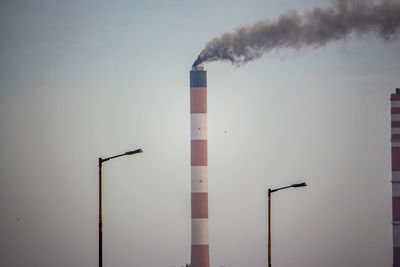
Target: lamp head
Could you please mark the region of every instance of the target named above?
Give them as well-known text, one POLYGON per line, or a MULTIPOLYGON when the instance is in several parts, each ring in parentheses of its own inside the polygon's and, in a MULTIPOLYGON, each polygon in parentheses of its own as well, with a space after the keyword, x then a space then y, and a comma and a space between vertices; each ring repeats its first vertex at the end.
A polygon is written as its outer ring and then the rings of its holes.
POLYGON ((303 183, 293 184, 292 183, 291 187, 303 187, 308 185, 304 182, 303 183))
POLYGON ((144 151, 141 149, 137 149, 135 150, 126 152, 125 155, 131 155, 139 153, 142 153, 144 151))

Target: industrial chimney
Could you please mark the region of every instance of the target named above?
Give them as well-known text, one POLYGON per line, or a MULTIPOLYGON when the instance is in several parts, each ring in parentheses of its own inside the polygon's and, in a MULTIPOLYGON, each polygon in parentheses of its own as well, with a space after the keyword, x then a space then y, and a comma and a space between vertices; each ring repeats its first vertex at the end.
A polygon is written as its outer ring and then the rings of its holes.
POLYGON ((190 95, 191 129, 191 262, 191 267, 209 267, 209 250, 208 227, 208 175, 207 136, 207 73, 202 66, 194 66, 190 72, 190 95))
POLYGON ((392 164, 392 213, 393 235, 393 267, 400 267, 400 88, 396 88, 396 93, 391 95, 390 102, 391 100, 391 142, 392 164))

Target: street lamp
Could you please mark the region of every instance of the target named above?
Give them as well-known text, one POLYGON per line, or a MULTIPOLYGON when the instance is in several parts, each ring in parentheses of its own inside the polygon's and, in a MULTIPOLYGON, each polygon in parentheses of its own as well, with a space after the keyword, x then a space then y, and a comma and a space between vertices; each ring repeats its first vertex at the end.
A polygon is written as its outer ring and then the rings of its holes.
POLYGON ((302 187, 307 186, 307 184, 303 182, 304 183, 299 183, 275 189, 268 189, 268 267, 271 267, 271 195, 272 193, 280 190, 289 188, 294 187, 302 187))
POLYGON ((136 150, 125 152, 125 153, 110 157, 103 159, 104 158, 99 158, 98 164, 99 168, 99 267, 103 267, 102 260, 102 163, 107 161, 111 159, 117 158, 122 156, 131 155, 139 153, 141 153, 144 151, 141 149, 136 149, 136 150))

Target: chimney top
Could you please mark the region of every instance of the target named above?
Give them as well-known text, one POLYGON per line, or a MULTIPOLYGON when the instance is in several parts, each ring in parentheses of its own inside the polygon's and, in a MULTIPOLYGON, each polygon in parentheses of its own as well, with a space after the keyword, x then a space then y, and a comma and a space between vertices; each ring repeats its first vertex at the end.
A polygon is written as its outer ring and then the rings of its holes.
POLYGON ((200 71, 204 70, 204 67, 200 65, 196 65, 198 66, 193 66, 192 69, 192 71, 200 71))

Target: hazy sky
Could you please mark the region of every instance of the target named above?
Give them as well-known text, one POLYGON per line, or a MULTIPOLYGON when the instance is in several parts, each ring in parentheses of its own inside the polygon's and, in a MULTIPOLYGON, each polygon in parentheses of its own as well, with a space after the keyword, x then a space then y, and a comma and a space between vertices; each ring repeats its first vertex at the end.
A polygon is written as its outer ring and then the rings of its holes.
MULTIPOLYGON (((104 266, 170 267, 187 263, 190 257, 190 142, 189 77, 190 66, 210 39, 222 33, 267 17, 275 18, 289 9, 304 11, 316 6, 326 7, 330 1, 320 0, 213 0, 81 1, 0 1, 0 266, 61 266, 75 267, 97 266, 98 226, 98 179, 97 158, 110 156, 141 147, 145 153, 104 163, 104 266)), ((360 37, 353 35, 346 40, 335 42, 321 48, 285 49, 274 51, 240 68, 217 62, 208 64, 209 216, 210 254, 212 267, 262 267, 266 260, 266 189, 306 181, 309 187, 281 191, 273 195, 273 264, 282 267, 347 267, 361 266, 390 267, 392 262, 390 131, 390 115, 389 98, 395 87, 400 87, 400 39, 385 43, 372 35, 360 37)))

